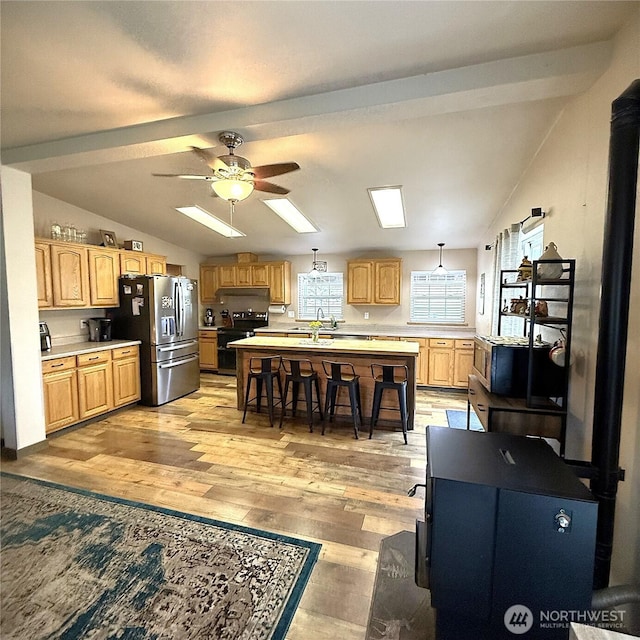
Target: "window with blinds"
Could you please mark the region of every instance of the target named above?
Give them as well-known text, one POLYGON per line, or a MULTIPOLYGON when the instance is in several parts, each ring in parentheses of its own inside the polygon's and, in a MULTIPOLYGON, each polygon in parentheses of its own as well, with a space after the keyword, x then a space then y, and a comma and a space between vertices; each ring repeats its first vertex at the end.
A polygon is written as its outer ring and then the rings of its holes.
POLYGON ((466 274, 465 270, 450 271, 444 275, 434 275, 428 271, 411 271, 411 293, 410 316, 411 322, 426 322, 456 324, 465 323, 466 274))
POLYGON ((324 315, 328 320, 332 314, 336 320, 343 319, 343 273, 326 273, 316 276, 310 276, 306 273, 300 273, 298 277, 298 319, 311 321, 316 319, 318 307, 322 309, 324 315))

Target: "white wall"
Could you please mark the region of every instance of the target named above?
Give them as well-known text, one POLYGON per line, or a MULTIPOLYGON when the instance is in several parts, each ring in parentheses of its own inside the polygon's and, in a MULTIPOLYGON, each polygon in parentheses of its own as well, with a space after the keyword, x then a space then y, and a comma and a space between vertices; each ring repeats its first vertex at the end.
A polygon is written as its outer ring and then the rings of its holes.
MULTIPOLYGON (((634 20, 617 37, 610 68, 589 90, 569 103, 555 123, 514 193, 479 246, 492 242, 496 234, 512 223, 525 218, 532 207, 542 206, 549 214, 545 220, 545 244, 554 241, 562 258, 576 258, 576 280, 572 351, 575 357, 570 373, 569 417, 567 439, 567 457, 590 460, 596 358, 597 352, 600 285, 604 221, 607 203, 608 159, 611 104, 640 74, 640 9, 634 20)), ((640 352, 640 223, 636 219, 627 367, 624 383, 624 401, 620 465, 627 469, 627 480, 619 485, 612 576, 612 582, 637 582, 640 574, 640 375, 637 363, 640 352)), ((478 250, 478 273, 491 273, 492 252, 478 250)), ((478 333, 489 333, 491 315, 489 311, 477 321, 478 333)), ((492 284, 487 282, 487 291, 492 291, 492 284)))
POLYGON ((41 365, 36 287, 36 276, 31 193, 31 175, 8 167, 0 167, 2 185, 1 202, 2 216, 1 220, 2 232, 1 236, 3 256, 0 278, 2 284, 0 298, 2 305, 0 347, 2 354, 0 363, 3 371, 0 401, 3 439, 6 447, 15 450, 27 447, 44 440, 45 436, 41 365))

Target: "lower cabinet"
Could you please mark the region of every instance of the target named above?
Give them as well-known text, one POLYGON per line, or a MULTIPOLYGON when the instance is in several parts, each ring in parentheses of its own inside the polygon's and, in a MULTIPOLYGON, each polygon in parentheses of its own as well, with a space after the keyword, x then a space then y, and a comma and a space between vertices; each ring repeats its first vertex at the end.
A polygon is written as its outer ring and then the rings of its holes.
POLYGON ((128 346, 47 360, 42 363, 46 434, 107 412, 117 407, 137 401, 140 396, 139 350, 138 345, 128 346))
POLYGON ((218 368, 218 341, 216 331, 205 330, 199 332, 200 364, 200 369, 203 370, 216 371, 218 368))
POLYGON ((140 374, 139 350, 137 345, 118 348, 112 351, 113 397, 113 401, 114 407, 118 407, 135 402, 141 398, 140 374))
POLYGON ((460 339, 430 338, 428 342, 429 351, 428 360, 428 371, 426 384, 433 386, 467 388, 468 382, 468 376, 472 369, 473 361, 473 339, 460 339))
POLYGON ((76 361, 76 356, 71 356, 43 362, 43 376, 45 423, 47 433, 66 427, 79 421, 76 361))

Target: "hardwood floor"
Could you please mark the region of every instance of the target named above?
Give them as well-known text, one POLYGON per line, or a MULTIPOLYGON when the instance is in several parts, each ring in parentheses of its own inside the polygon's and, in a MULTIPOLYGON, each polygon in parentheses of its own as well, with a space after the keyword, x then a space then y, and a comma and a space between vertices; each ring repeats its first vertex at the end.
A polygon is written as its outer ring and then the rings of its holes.
POLYGON ((245 425, 241 424, 242 414, 236 410, 235 378, 204 373, 200 391, 158 408, 133 406, 97 422, 50 437, 47 449, 16 461, 3 461, 3 470, 107 494, 316 541, 322 544, 322 551, 287 636, 288 640, 364 640, 380 539, 404 529, 411 530, 423 507, 423 492, 412 498, 405 493, 414 484, 425 480, 425 425, 447 426, 445 409, 466 409, 466 393, 418 390, 415 430, 408 434, 409 445, 403 445, 401 430, 391 431, 380 422, 371 441, 363 430, 360 440, 354 440, 351 422, 328 423, 325 437, 320 435, 320 424, 310 434, 302 410, 298 419, 286 418, 282 429, 269 427, 267 414, 248 413, 245 425))

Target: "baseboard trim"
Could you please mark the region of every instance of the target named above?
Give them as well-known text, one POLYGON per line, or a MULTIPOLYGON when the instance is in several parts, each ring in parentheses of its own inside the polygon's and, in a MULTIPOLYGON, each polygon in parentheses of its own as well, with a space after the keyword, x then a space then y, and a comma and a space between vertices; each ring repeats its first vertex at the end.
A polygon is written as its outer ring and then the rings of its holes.
POLYGON ((4 446, 4 440, 2 440, 0 447, 0 454, 2 458, 10 460, 17 460, 26 456, 37 452, 49 446, 46 440, 18 449, 9 448, 4 446))

